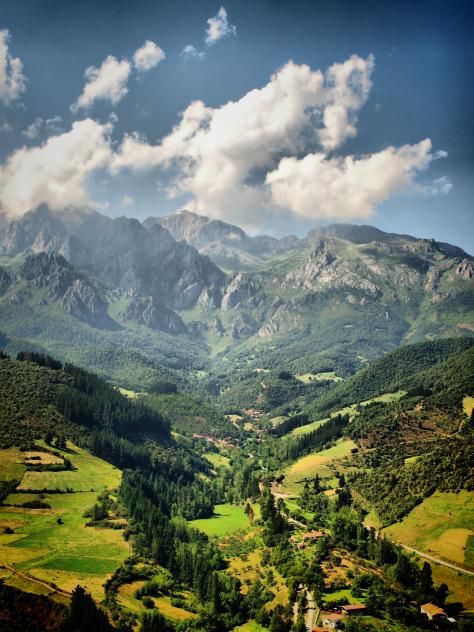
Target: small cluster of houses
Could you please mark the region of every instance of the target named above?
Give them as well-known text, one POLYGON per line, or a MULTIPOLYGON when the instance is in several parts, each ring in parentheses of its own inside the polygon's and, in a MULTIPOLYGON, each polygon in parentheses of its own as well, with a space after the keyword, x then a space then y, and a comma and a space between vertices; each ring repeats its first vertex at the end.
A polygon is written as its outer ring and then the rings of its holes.
POLYGON ((192 436, 193 439, 197 439, 204 440, 213 444, 217 447, 228 448, 232 448, 236 447, 236 446, 232 438, 228 437, 221 439, 216 438, 211 436, 194 433, 192 436))
POLYGON ((306 532, 301 536, 291 536, 289 540, 296 544, 297 548, 304 549, 308 543, 312 542, 324 537, 326 534, 324 530, 315 530, 306 532))

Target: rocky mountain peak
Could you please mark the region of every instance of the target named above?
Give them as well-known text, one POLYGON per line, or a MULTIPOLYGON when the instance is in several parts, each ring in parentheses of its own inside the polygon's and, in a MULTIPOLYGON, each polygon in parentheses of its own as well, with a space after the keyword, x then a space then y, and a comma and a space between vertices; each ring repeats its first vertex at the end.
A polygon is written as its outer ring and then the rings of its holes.
POLYGON ((66 312, 90 324, 97 326, 110 327, 112 323, 107 314, 107 306, 96 288, 70 265, 63 256, 57 253, 50 253, 42 252, 35 254, 29 255, 19 269, 19 279, 26 281, 29 287, 44 288, 51 299, 59 303, 66 312))

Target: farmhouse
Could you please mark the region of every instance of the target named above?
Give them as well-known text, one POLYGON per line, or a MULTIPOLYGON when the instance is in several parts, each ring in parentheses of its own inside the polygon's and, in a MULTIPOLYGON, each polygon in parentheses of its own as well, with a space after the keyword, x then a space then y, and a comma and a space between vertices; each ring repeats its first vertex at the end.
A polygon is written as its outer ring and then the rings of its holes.
POLYGON ((366 606, 363 604, 349 604, 341 606, 341 612, 346 615, 348 616, 364 614, 366 610, 366 606))
POLYGON ((323 616, 322 623, 324 628, 329 629, 335 629, 339 628, 343 620, 342 614, 331 613, 323 616))
POLYGON ((432 603, 428 603, 420 606, 420 610, 422 614, 426 614, 429 620, 434 620, 444 618, 447 616, 444 610, 432 603))

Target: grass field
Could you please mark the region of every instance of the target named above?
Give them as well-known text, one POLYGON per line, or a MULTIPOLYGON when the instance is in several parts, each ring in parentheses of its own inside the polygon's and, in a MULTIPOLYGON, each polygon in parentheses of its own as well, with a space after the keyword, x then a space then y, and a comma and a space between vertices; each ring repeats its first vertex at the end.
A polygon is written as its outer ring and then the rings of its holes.
MULTIPOLYGON (((61 453, 69 458, 76 469, 72 471, 48 472, 25 472, 18 490, 64 489, 71 487, 75 492, 63 493, 37 493, 13 493, 5 499, 5 504, 13 505, 0 507, 0 533, 6 525, 13 529, 14 534, 0 534, 0 558, 16 570, 39 580, 56 584, 66 591, 70 591, 79 583, 88 589, 96 599, 103 599, 103 582, 128 555, 129 546, 123 539, 122 531, 104 528, 85 527, 87 520, 82 514, 95 503, 98 495, 104 488, 113 489, 119 485, 121 477, 119 470, 72 444, 68 444, 70 451, 61 453), (25 501, 40 500, 51 508, 28 509, 21 506, 25 501)), ((11 461, 9 451, 3 449, 0 453, 0 464, 3 472, 5 462, 11 461)), ((19 582, 19 576, 11 573, 8 581, 19 582)), ((21 578, 22 583, 30 583, 27 579, 21 578)), ((36 585, 32 581, 29 590, 36 585)))
POLYGON ((74 446, 71 453, 62 453, 72 461, 76 470, 53 472, 39 472, 29 471, 25 473, 18 488, 19 490, 58 489, 63 491, 70 490, 74 492, 99 491, 105 488, 111 489, 119 484, 121 475, 118 469, 80 448, 74 446))
POLYGON ((251 620, 240 626, 234 629, 234 632, 267 632, 268 628, 266 628, 262 626, 255 621, 251 620))
POLYGON ((171 604, 171 598, 167 596, 163 596, 165 597, 153 598, 155 605, 160 611, 163 615, 175 621, 181 621, 190 619, 198 617, 197 615, 179 607, 177 607, 171 604))
POLYGON ((216 468, 223 467, 230 467, 230 459, 222 454, 213 452, 206 452, 202 455, 216 468))
POLYGON ((118 389, 120 393, 126 396, 131 399, 135 399, 139 397, 139 396, 143 394, 132 390, 119 387, 118 389))
MULTIPOLYGON (((143 579, 121 585, 118 590, 118 600, 121 605, 131 612, 139 614, 145 610, 144 606, 141 600, 135 597, 136 590, 142 587, 145 582, 143 579)), ((178 607, 172 605, 170 596, 162 596, 160 597, 152 597, 155 607, 165 616, 177 622, 195 618, 197 615, 182 608, 178 607)), ((191 593, 187 591, 178 591, 175 596, 186 600, 191 598, 191 593)))
POLYGON ((463 409, 465 414, 469 416, 471 415, 474 408, 474 397, 466 396, 463 399, 463 409))
POLYGON ((317 473, 324 480, 330 483, 334 476, 334 469, 342 470, 340 460, 350 455, 352 449, 357 446, 351 439, 343 439, 338 441, 335 445, 328 449, 302 457, 286 469, 282 491, 295 494, 298 494, 306 478, 313 478, 317 473))
MULTIPOLYGON (((399 391, 391 393, 387 393, 380 396, 351 405, 331 413, 330 418, 339 415, 349 415, 350 418, 354 417, 357 413, 358 406, 366 406, 374 402, 393 403, 391 402, 398 401, 405 393, 405 391, 399 391)), ((328 421, 328 417, 323 419, 314 421, 306 425, 294 429, 290 434, 294 436, 303 435, 309 433, 328 421)))
POLYGON ((387 535, 395 540, 445 560, 474 570, 472 562, 474 538, 473 524, 474 508, 474 495, 466 490, 458 493, 436 492, 425 500, 400 522, 390 526, 384 530, 387 535))
POLYGON ((273 428, 277 427, 279 425, 289 417, 282 415, 279 416, 277 416, 270 419, 270 423, 271 423, 273 428))
POLYGON ((7 449, 0 450, 0 481, 11 480, 20 480, 26 470, 26 466, 24 463, 24 457, 22 452, 17 448, 9 448, 7 449))
POLYGON ((327 422, 329 418, 324 419, 312 422, 309 424, 293 429, 290 433, 291 436, 298 436, 306 434, 316 429, 320 426, 327 422))
POLYGON ((461 574, 452 569, 435 564, 431 564, 432 568, 434 582, 438 584, 444 583, 448 585, 449 589, 448 602, 462 602, 466 611, 474 613, 474 578, 461 574))
POLYGON ((315 373, 307 373, 296 375, 295 374, 295 378, 306 384, 310 383, 313 381, 319 381, 328 380, 336 382, 340 382, 343 381, 343 378, 337 375, 335 372, 331 371, 332 372, 322 372, 314 374, 315 373))
POLYGON ((224 537, 246 529, 250 526, 250 522, 245 513, 242 506, 237 506, 228 504, 215 505, 214 514, 211 518, 194 520, 188 523, 193 527, 202 531, 211 537, 224 537))

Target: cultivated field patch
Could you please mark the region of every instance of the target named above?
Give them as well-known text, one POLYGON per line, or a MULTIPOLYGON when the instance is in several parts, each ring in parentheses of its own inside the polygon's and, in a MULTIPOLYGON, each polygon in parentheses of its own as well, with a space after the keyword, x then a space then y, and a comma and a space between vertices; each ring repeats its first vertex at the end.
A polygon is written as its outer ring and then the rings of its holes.
POLYGON ((282 488, 283 492, 298 494, 305 480, 314 478, 316 474, 322 479, 330 483, 333 478, 337 469, 342 470, 344 469, 340 461, 344 458, 350 455, 352 449, 357 447, 355 443, 349 439, 341 439, 333 446, 325 450, 307 455, 299 459, 288 468, 285 473, 285 477, 282 488))
POLYGON ((189 522, 190 526, 204 532, 211 537, 224 537, 238 532, 247 529, 251 524, 242 506, 237 506, 230 504, 215 505, 214 514, 211 518, 193 520, 189 522))
POLYGON ((472 412, 474 409, 474 397, 469 396, 465 396, 463 399, 463 409, 465 414, 469 416, 471 416, 472 412))
POLYGON ((335 382, 339 382, 343 381, 343 378, 339 376, 333 371, 328 372, 312 373, 307 373, 296 375, 295 374, 295 378, 306 384, 310 383, 313 381, 323 381, 327 380, 335 382))
MULTIPOLYGON (((9 566, 8 581, 34 585, 38 580, 57 585, 69 593, 78 583, 87 588, 96 599, 103 599, 103 583, 129 554, 129 545, 123 540, 123 530, 97 527, 87 527, 84 512, 97 502, 97 495, 105 489, 112 490, 120 484, 121 471, 68 442, 68 451, 57 451, 72 462, 74 470, 54 472, 25 472, 18 489, 4 500, 5 505, 0 507, 0 558, 9 566), (24 502, 40 502, 43 506, 37 509, 24 507, 24 502), (5 527, 9 527, 13 533, 5 533, 5 527), (62 490, 61 494, 47 490, 62 490), (63 474, 70 476, 65 482, 63 474), (34 492, 21 491, 34 488, 34 492), (74 490, 65 492, 68 487, 74 490)), ((0 463, 6 462, 5 449, 0 454, 0 463)))
POLYGON ((384 531, 390 538, 444 560, 473 569, 471 557, 471 538, 474 534, 472 520, 474 513, 474 498, 471 492, 463 490, 458 493, 444 492, 436 492, 414 509, 400 522, 387 527, 384 531))

